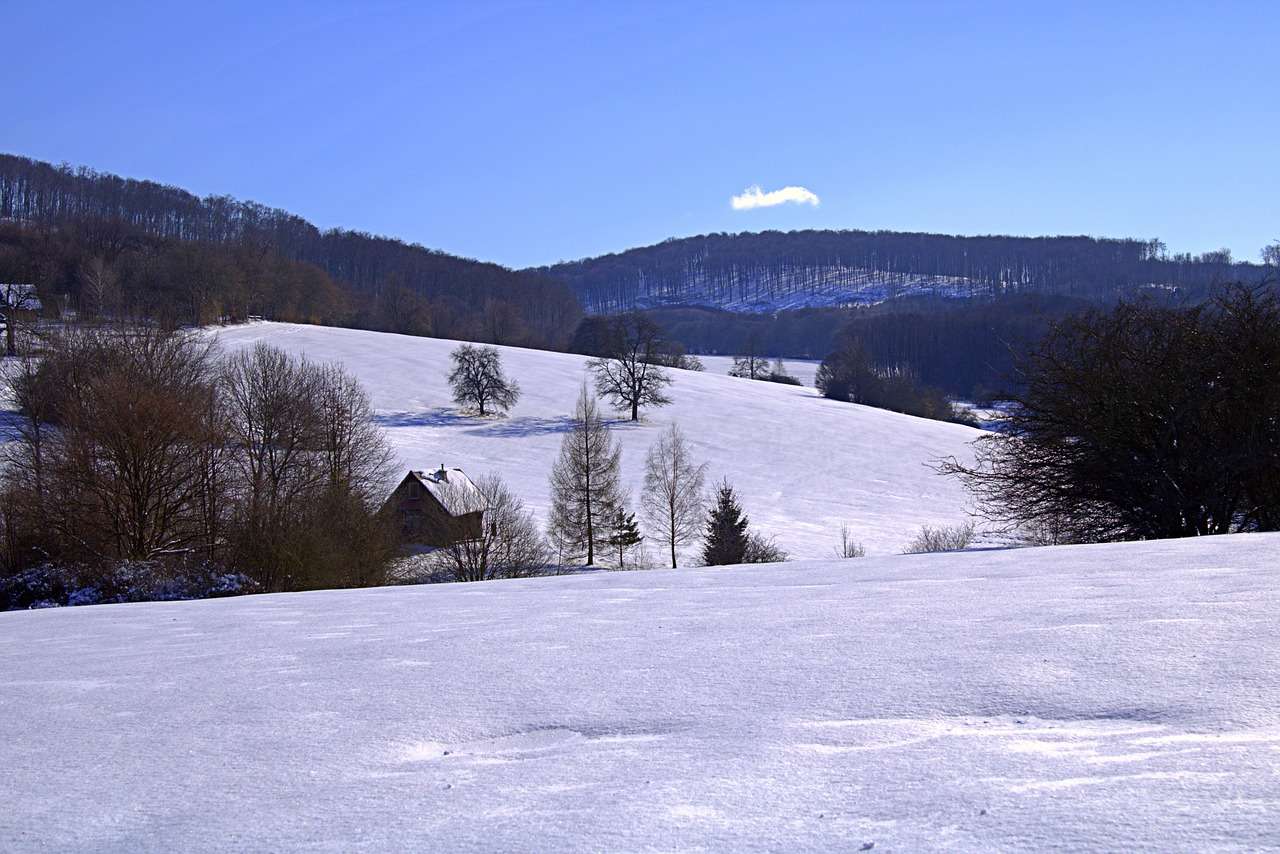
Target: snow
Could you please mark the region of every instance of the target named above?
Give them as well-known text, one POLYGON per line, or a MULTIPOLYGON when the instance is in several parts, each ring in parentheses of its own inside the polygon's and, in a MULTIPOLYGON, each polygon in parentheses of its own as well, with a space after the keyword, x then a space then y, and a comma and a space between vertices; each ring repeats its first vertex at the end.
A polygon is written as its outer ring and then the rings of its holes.
POLYGON ((287 850, 850 851, 874 843, 874 851, 1253 850, 1277 847, 1280 830, 1280 535, 1238 535, 1177 541, 803 562, 769 566, 592 574, 538 579, 0 613, 0 850, 287 850))
MULTIPOLYGON (((814 389, 732 378, 711 369, 704 372, 673 371, 672 406, 647 411, 641 424, 617 421, 615 434, 623 447, 623 481, 636 505, 646 451, 668 424, 678 422, 693 446, 696 458, 709 464, 708 485, 727 477, 736 488, 753 527, 772 537, 794 557, 829 557, 837 546, 841 524, 848 524, 870 553, 897 553, 923 525, 957 524, 966 520, 967 498, 959 482, 936 475, 929 463, 943 457, 971 458, 970 441, 982 434, 974 429, 821 398, 814 389)), ((521 384, 522 397, 506 418, 479 418, 456 410, 446 380, 453 341, 303 325, 254 323, 214 331, 227 351, 263 341, 321 361, 339 361, 361 380, 368 391, 400 461, 397 480, 408 470, 432 470, 440 465, 461 468, 473 479, 487 472, 499 473, 543 522, 550 506, 548 477, 586 373, 585 357, 502 346, 504 370, 521 384)))
MULTIPOLYGON (((783 358, 783 364, 788 374, 797 378, 805 386, 812 388, 815 384, 816 373, 821 364, 821 360, 794 359, 783 358)), ((703 364, 707 372, 717 374, 727 374, 734 366, 734 356, 697 355, 697 357, 703 364)), ((770 366, 776 360, 773 356, 768 359, 770 366)))
POLYGON ((459 468, 442 468, 432 471, 415 471, 411 473, 421 486, 449 513, 455 516, 466 514, 486 507, 487 503, 483 495, 473 481, 459 468))

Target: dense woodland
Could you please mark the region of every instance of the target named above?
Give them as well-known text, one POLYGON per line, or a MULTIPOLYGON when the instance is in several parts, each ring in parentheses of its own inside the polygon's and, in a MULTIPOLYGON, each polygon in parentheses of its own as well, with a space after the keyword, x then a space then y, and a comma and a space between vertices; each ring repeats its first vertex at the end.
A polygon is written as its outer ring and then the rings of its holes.
POLYGON ((1228 249, 1197 256, 1171 255, 1159 240, 1111 239, 1076 236, 1035 237, 963 236, 882 231, 807 230, 790 232, 720 233, 664 241, 660 244, 584 260, 557 264, 539 271, 571 284, 589 312, 602 313, 666 304, 707 305, 766 303, 873 284, 889 299, 906 294, 909 285, 923 285, 957 295, 994 297, 1012 294, 1065 294, 1093 299, 1110 298, 1148 287, 1177 290, 1190 298, 1202 299, 1216 282, 1258 279, 1264 270, 1260 265, 1234 262, 1228 249))
POLYGON ((395 240, 342 229, 322 231, 295 214, 226 196, 201 198, 174 187, 0 154, 0 281, 34 281, 44 298, 62 310, 171 318, 184 324, 252 316, 556 349, 565 346, 581 314, 578 302, 566 286, 541 276, 457 257, 395 240))

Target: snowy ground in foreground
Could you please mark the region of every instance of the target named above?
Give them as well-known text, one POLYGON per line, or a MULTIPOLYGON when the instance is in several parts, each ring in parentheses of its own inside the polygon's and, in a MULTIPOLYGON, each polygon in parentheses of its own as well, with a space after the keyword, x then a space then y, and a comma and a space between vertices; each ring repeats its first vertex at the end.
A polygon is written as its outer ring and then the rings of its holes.
MULTIPOLYGON (((624 446, 623 474, 634 500, 642 479, 645 451, 669 423, 677 421, 691 440, 698 458, 709 463, 708 484, 727 476, 737 488, 753 527, 772 536, 795 557, 828 557, 834 552, 841 524, 847 523, 871 553, 897 553, 923 524, 952 524, 966 520, 966 495, 958 482, 938 475, 927 465, 940 457, 972 458, 968 443, 981 434, 975 429, 822 399, 815 390, 736 378, 711 370, 704 372, 673 371, 672 405, 646 413, 643 423, 618 422, 615 434, 624 446)), ((404 468, 461 467, 470 474, 499 472, 544 522, 549 504, 548 476, 586 372, 583 356, 502 347, 505 369, 522 385, 523 397, 506 419, 478 419, 457 412, 446 383, 450 353, 459 342, 302 325, 257 323, 218 330, 216 335, 228 351, 262 341, 323 361, 340 361, 366 385, 404 468)))
POLYGON ((1150 543, 877 558, 741 568, 612 573, 480 584, 310 593, 0 613, 0 850, 611 850, 852 850, 873 841, 876 850, 1255 849, 1280 841, 1280 534, 1150 543))

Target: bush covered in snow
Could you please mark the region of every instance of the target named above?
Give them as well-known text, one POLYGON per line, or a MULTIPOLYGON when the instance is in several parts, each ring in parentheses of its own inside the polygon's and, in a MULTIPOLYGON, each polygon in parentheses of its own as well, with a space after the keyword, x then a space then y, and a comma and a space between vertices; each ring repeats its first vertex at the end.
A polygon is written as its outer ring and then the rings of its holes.
POLYGON ((181 566, 159 561, 121 561, 105 567, 75 566, 40 564, 0 580, 0 610, 7 610, 129 602, 183 600, 236 595, 255 591, 256 585, 245 575, 209 563, 181 566))

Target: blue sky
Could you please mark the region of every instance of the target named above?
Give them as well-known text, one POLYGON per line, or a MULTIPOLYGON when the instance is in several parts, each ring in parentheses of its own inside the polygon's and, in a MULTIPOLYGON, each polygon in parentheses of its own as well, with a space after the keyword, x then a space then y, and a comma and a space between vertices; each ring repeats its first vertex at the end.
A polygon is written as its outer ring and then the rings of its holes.
POLYGON ((331 3, 86 4, 0 0, 7 59, 0 80, 0 150, 175 184, 199 193, 227 193, 294 211, 317 223, 389 234, 455 253, 521 266, 587 256, 690 234, 775 228, 881 228, 959 233, 1084 234, 1163 238, 1174 252, 1228 247, 1250 261, 1280 233, 1280 70, 1277 60, 1280 3, 622 3, 331 3), (729 200, 755 184, 765 192, 801 186, 821 200, 735 210, 729 200))

